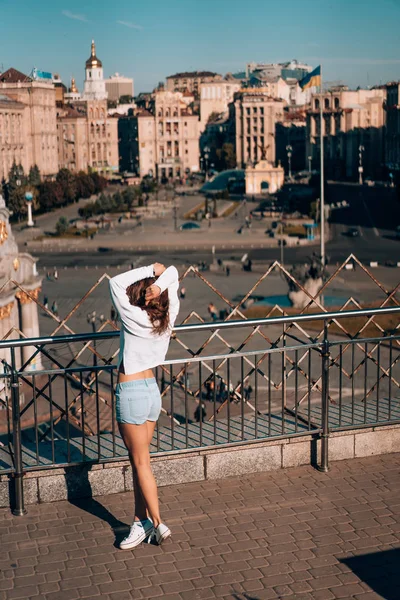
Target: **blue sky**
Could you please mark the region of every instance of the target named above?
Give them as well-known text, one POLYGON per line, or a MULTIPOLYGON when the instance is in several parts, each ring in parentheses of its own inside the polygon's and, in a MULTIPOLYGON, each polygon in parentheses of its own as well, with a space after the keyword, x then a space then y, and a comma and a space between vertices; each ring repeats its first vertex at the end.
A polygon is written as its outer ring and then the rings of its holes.
POLYGON ((84 76, 84 64, 90 53, 91 38, 95 39, 99 58, 103 61, 105 77, 117 72, 135 78, 135 92, 149 91, 169 74, 184 70, 206 69, 224 73, 243 69, 246 63, 252 61, 279 62, 296 58, 314 65, 322 63, 324 79, 328 81, 340 80, 352 86, 373 85, 400 78, 400 0, 140 0, 117 0, 113 2, 98 0, 0 0, 0 69, 12 66, 28 74, 34 66, 40 69, 59 73, 67 84, 72 74, 81 89, 84 76))

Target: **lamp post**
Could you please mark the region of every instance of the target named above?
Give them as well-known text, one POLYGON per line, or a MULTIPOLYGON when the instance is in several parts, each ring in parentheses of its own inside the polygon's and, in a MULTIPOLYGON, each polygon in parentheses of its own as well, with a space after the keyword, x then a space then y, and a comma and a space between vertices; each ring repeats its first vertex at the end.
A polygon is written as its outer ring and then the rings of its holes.
POLYGON ((32 227, 34 226, 34 222, 32 218, 32 205, 33 195, 31 192, 27 191, 25 194, 25 199, 27 203, 28 213, 28 220, 27 225, 28 227, 32 227))
MULTIPOLYGON (((87 320, 88 324, 91 324, 93 333, 94 335, 96 332, 96 324, 97 320, 101 323, 103 323, 105 319, 104 320, 104 316, 102 313, 98 318, 95 310, 90 313, 87 314, 87 320)), ((93 366, 96 367, 97 365, 96 344, 96 340, 94 337, 93 342, 94 353, 93 356, 93 366)))
POLYGON ((288 160, 288 166, 289 171, 288 173, 290 181, 292 177, 291 166, 291 161, 292 153, 293 149, 291 145, 287 145, 286 148, 288 160))
POLYGON ((205 180, 208 181, 208 163, 210 148, 207 146, 205 146, 204 149, 204 154, 205 172, 205 180))
POLYGON ((359 165, 358 169, 359 173, 359 184, 362 185, 363 183, 363 164, 362 166, 363 153, 365 149, 366 148, 362 145, 360 145, 358 149, 359 151, 359 165))
POLYGON ((312 168, 312 156, 308 156, 309 169, 309 173, 311 174, 312 168))

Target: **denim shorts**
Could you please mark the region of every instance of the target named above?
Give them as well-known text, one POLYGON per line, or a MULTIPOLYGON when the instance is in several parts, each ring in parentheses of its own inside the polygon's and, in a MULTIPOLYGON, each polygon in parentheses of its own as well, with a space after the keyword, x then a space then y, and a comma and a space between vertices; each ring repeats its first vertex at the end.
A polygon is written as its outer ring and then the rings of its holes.
POLYGON ((155 378, 147 378, 145 379, 135 380, 118 383, 116 387, 115 398, 116 396, 116 419, 118 423, 138 424, 142 424, 148 421, 157 421, 159 417, 161 409, 161 395, 155 378))

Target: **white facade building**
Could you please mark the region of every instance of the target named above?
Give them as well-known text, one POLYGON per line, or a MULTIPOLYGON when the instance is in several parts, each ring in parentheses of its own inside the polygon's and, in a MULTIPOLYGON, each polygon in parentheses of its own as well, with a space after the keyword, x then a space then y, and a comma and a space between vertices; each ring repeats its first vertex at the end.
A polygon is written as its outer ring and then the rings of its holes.
POLYGON ((108 97, 103 74, 102 62, 97 58, 94 40, 92 40, 91 49, 91 56, 86 62, 85 72, 84 91, 82 97, 83 100, 106 100, 108 97))
POLYGON ((228 112, 228 105, 234 100, 234 94, 240 90, 241 86, 240 82, 230 81, 212 81, 200 84, 200 132, 204 131, 206 127, 209 118, 212 113, 217 113, 219 114, 228 112))
POLYGON ((132 78, 125 77, 120 75, 119 73, 115 73, 114 75, 109 77, 105 82, 106 90, 108 94, 108 99, 112 101, 118 102, 121 96, 125 96, 134 97, 134 83, 132 78))

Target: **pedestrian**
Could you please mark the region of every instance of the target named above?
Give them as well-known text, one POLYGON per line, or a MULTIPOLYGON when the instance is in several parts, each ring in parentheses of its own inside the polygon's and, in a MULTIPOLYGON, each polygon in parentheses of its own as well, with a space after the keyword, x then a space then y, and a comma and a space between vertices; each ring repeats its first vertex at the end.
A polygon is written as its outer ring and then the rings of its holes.
POLYGON ((51 276, 50 271, 47 271, 46 278, 47 280, 51 281, 51 276))
POLYGON ((253 389, 250 383, 249 383, 247 387, 246 387, 244 391, 245 395, 245 400, 250 402, 251 396, 253 389))
POLYGON ((186 294, 186 290, 185 287, 182 286, 180 289, 180 297, 181 299, 185 299, 186 294))
POLYGON ((149 448, 161 410, 161 395, 152 369, 163 362, 168 348, 171 334, 179 309, 178 291, 179 285, 177 270, 173 265, 166 269, 160 262, 136 269, 117 275, 110 280, 110 289, 112 300, 122 324, 120 331, 120 352, 118 366, 118 378, 115 392, 116 404, 116 417, 120 434, 127 449, 132 467, 135 504, 134 519, 129 533, 120 544, 121 549, 126 550, 134 548, 147 538, 159 545, 172 534, 170 530, 161 520, 156 482, 151 469, 149 448))
POLYGON ((217 310, 215 306, 211 301, 208 306, 208 311, 213 321, 217 321, 218 319, 218 315, 217 310))
POLYGON ((52 304, 51 310, 55 316, 58 316, 58 306, 56 300, 54 300, 52 304))
POLYGON ((210 382, 208 379, 204 384, 204 386, 206 390, 206 399, 209 400, 211 399, 211 391, 210 382))
POLYGON ((194 418, 196 422, 204 422, 205 419, 207 414, 206 411, 205 405, 204 403, 200 401, 194 412, 194 418))
POLYGON ((48 310, 48 298, 46 294, 44 297, 43 304, 45 309, 48 310))
POLYGON ((56 268, 54 268, 54 272, 53 274, 54 280, 56 280, 57 282, 58 278, 58 272, 56 268))
POLYGON ((230 267, 227 265, 225 269, 226 273, 226 277, 227 275, 229 278, 230 274, 230 267))
POLYGON ((110 319, 112 323, 116 322, 117 313, 116 312, 114 305, 111 306, 110 315, 110 319))
POLYGON ((218 391, 218 394, 220 402, 223 402, 225 398, 225 384, 222 378, 221 378, 218 391))

